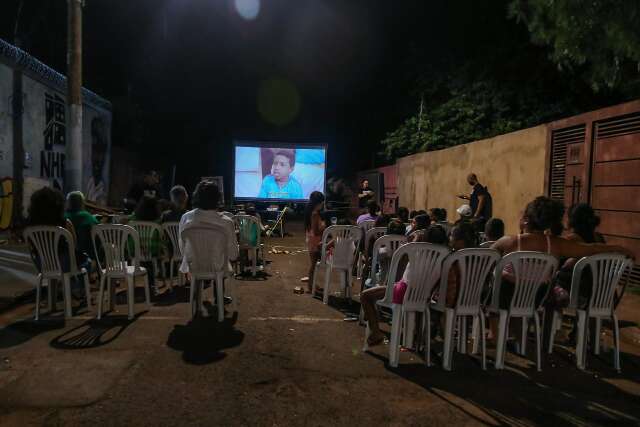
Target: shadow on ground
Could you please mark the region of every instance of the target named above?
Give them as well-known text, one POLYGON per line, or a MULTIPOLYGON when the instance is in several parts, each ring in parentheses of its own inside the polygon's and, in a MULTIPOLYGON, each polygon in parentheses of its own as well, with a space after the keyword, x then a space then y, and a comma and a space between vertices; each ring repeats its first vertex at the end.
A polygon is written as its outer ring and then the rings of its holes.
POLYGON ((138 313, 131 321, 124 316, 111 316, 103 317, 101 320, 93 319, 56 337, 50 342, 50 346, 57 349, 72 350, 77 350, 100 347, 109 344, 121 335, 124 330, 128 327, 144 313, 138 313))
POLYGON ((237 313, 231 318, 227 318, 222 322, 217 322, 216 317, 197 317, 190 321, 185 325, 175 325, 167 340, 167 346, 177 351, 183 352, 183 359, 186 363, 198 365, 202 365, 216 362, 225 358, 226 354, 223 350, 237 346, 241 344, 244 338, 244 333, 234 328, 237 321, 237 313))
MULTIPOLYGON (((396 368, 386 367, 389 371, 422 387, 443 401, 457 408, 481 423, 486 422, 477 417, 471 407, 478 409, 499 421, 500 425, 522 425, 524 419, 527 423, 562 426, 605 425, 640 425, 640 398, 610 383, 607 379, 636 381, 640 372, 634 355, 622 353, 623 374, 616 373, 612 366, 611 352, 606 352, 597 357, 590 355, 587 372, 576 369, 573 353, 562 348, 551 356, 543 355, 543 372, 537 372, 533 361, 535 356, 531 353, 526 356, 531 363, 523 367, 524 360, 512 354, 508 356, 505 370, 498 371, 493 368, 493 359, 488 356, 488 370, 482 372, 478 357, 454 353, 453 372, 446 372, 441 367, 441 358, 433 356, 434 367, 428 368, 422 363, 402 363, 396 368)), ((388 364, 386 351, 378 354, 368 353, 373 357, 388 364)), ((422 360, 421 356, 415 355, 414 359, 422 360)), ((440 345, 434 351, 441 351, 440 345)))
POLYGON ((8 348, 20 345, 30 340, 38 335, 54 330, 65 328, 65 318, 61 316, 59 317, 49 317, 38 320, 40 321, 30 320, 24 320, 9 325, 4 328, 0 329, 0 348, 8 348))

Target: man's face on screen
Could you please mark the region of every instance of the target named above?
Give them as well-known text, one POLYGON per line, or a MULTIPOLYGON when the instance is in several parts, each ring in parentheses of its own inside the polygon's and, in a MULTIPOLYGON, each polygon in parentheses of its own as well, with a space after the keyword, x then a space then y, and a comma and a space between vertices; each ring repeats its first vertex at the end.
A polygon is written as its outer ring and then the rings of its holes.
POLYGON ((287 180, 289 176, 293 169, 291 166, 289 158, 286 156, 280 154, 275 156, 273 162, 271 172, 274 177, 278 181, 283 181, 287 180))

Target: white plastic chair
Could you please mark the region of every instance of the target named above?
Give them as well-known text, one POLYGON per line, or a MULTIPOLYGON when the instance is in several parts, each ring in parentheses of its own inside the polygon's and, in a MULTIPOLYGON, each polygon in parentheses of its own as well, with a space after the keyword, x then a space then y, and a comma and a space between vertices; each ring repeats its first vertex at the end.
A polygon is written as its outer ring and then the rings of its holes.
MULTIPOLYGON (((369 278, 371 282, 369 286, 364 285, 362 290, 378 286, 384 285, 381 281, 388 271, 383 271, 384 268, 389 269, 390 261, 388 266, 383 266, 380 261, 381 259, 380 254, 382 249, 386 250, 389 259, 391 259, 396 250, 401 246, 407 243, 407 237, 403 235, 384 235, 375 240, 374 245, 373 244, 371 266, 369 274, 369 278)), ((364 323, 364 312, 361 306, 359 318, 360 325, 364 323)))
MULTIPOLYGON (((602 319, 611 319, 613 326, 614 348, 614 367, 620 373, 620 357, 619 326, 614 305, 614 293, 625 271, 632 266, 632 261, 624 255, 615 253, 605 253, 582 258, 575 264, 572 276, 569 309, 576 311, 577 323, 576 362, 578 368, 582 370, 586 369, 587 345, 589 337, 589 325, 590 319, 595 319, 595 327, 593 344, 594 354, 598 355, 600 351, 600 332, 602 319), (579 295, 582 276, 586 267, 589 267, 592 274, 591 296, 585 308, 579 308, 579 295)), ((554 311, 552 319, 552 324, 548 352, 552 353, 556 330, 562 325, 562 314, 554 311)))
POLYGON ((443 369, 450 371, 452 367, 454 331, 455 319, 459 320, 458 349, 461 354, 466 354, 467 317, 472 317, 475 331, 474 348, 478 348, 476 343, 481 342, 482 350, 482 370, 486 368, 485 318, 481 305, 482 291, 488 283, 495 267, 502 256, 496 251, 489 249, 477 249, 462 249, 451 254, 444 260, 440 281, 438 301, 427 305, 426 328, 426 357, 427 365, 431 367, 431 338, 430 311, 435 310, 443 313, 445 317, 444 336, 443 369), (459 270, 456 301, 453 307, 447 307, 446 302, 449 272, 455 265, 459 270))
POLYGON ((313 279, 312 288, 312 295, 315 295, 316 282, 319 266, 324 265, 326 269, 323 299, 323 304, 328 304, 330 281, 331 283, 331 274, 335 269, 341 274, 343 289, 347 298, 351 298, 351 276, 357 253, 359 243, 362 238, 362 228, 357 226, 339 225, 334 225, 325 229, 323 233, 322 240, 321 259, 317 264, 313 279), (329 256, 328 245, 333 242, 332 254, 329 256))
POLYGON ((101 255, 100 248, 104 255, 104 267, 100 262, 100 255, 97 260, 100 271, 100 285, 98 297, 98 306, 97 319, 101 319, 104 296, 105 284, 108 288, 109 305, 112 310, 115 303, 115 293, 111 283, 114 279, 127 281, 128 317, 129 321, 134 318, 135 287, 135 277, 142 277, 144 282, 145 294, 147 306, 150 306, 150 288, 146 269, 140 266, 140 241, 138 233, 133 227, 126 225, 113 225, 101 224, 92 227, 92 239, 96 253, 101 255), (132 245, 133 254, 127 253, 132 245))
MULTIPOLYGON (((190 300, 192 317, 202 308, 204 285, 204 281, 211 281, 216 296, 219 322, 224 321, 224 279, 228 264, 228 257, 226 252, 227 244, 225 231, 221 227, 211 224, 186 228, 180 236, 191 274, 191 281, 190 300)), ((233 281, 227 281, 227 288, 233 299, 232 308, 237 312, 237 301, 233 281)))
MULTIPOLYGON (((252 262, 252 274, 255 278, 257 274, 257 262, 259 253, 262 247, 261 240, 261 225, 259 220, 255 216, 247 215, 235 215, 233 219, 236 229, 238 230, 239 250, 247 250, 252 262), (252 242, 254 229, 257 234, 256 243, 252 242)), ((262 253, 262 257, 264 261, 264 253, 262 253)))
MULTIPOLYGON (((163 236, 163 231, 161 225, 157 223, 148 221, 132 221, 130 224, 138 233, 140 244, 140 262, 144 262, 153 263, 156 277, 161 275, 164 278, 161 268, 162 266, 160 249, 161 247, 161 240, 163 236), (153 254, 152 250, 155 247, 159 253, 153 254)), ((166 279, 163 280, 166 286, 166 279)))
POLYGON ((357 273, 357 279, 362 278, 363 273, 365 265, 368 260, 367 258, 369 245, 370 245, 372 240, 374 241, 381 236, 385 234, 386 230, 386 227, 375 227, 375 221, 364 221, 360 226, 363 230, 364 240, 360 246, 360 250, 358 258, 357 273), (373 226, 370 225, 373 223, 373 226))
MULTIPOLYGON (((450 252, 449 248, 445 246, 419 242, 405 244, 398 248, 392 258, 390 270, 387 276, 385 298, 376 302, 378 306, 391 309, 392 313, 391 333, 389 348, 389 366, 398 367, 400 348, 400 340, 403 328, 412 329, 412 318, 405 322, 407 316, 415 317, 415 313, 426 313, 426 307, 434 287, 440 278, 443 260, 450 252), (400 262, 404 256, 408 256, 409 268, 407 279, 407 287, 402 304, 393 304, 393 289, 400 262)), ((369 328, 367 324, 363 351, 368 351, 369 328)), ((405 333, 411 335, 410 330, 405 333)))
POLYGON ((526 344, 529 320, 533 319, 535 324, 537 360, 536 364, 537 370, 541 371, 541 346, 542 342, 540 318, 539 312, 549 290, 541 300, 536 302, 539 289, 544 285, 550 283, 552 277, 558 267, 558 260, 553 255, 531 251, 517 251, 503 257, 496 267, 494 282, 492 290, 492 301, 487 311, 499 314, 499 328, 497 340, 495 369, 504 369, 504 362, 510 322, 512 318, 522 318, 522 333, 519 354, 526 355, 526 344), (515 279, 513 296, 507 309, 500 308, 500 293, 503 280, 502 276, 504 268, 511 263, 513 270, 515 279))
MULTIPOLYGON (((170 267, 169 268, 169 278, 171 282, 174 277, 174 268, 177 263, 181 263, 183 257, 179 242, 179 222, 167 222, 162 224, 162 228, 170 243, 172 248, 172 254, 169 260, 170 267)), ((177 274, 178 276, 178 285, 183 286, 185 282, 185 276, 178 270, 177 274)))
POLYGON ((63 289, 65 312, 65 317, 72 317, 71 277, 81 277, 84 285, 88 309, 91 310, 91 295, 86 269, 78 269, 75 256, 76 251, 73 236, 69 231, 61 227, 51 226, 36 226, 26 228, 24 232, 25 241, 30 244, 40 262, 36 291, 35 320, 39 320, 41 291, 43 285, 49 287, 48 298, 49 311, 53 311, 55 307, 56 292, 53 284, 55 280, 62 282, 63 289), (60 245, 63 240, 67 243, 69 262, 69 271, 65 273, 61 260, 60 245))

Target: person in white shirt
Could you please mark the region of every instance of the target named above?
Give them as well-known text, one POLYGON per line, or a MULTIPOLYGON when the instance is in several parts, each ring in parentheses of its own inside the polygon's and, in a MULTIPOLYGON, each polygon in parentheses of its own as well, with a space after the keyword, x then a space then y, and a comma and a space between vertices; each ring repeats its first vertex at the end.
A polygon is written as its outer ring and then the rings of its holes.
POLYGON ((211 225, 219 226, 224 232, 226 237, 226 254, 229 261, 233 261, 238 258, 239 252, 233 220, 221 214, 218 210, 218 206, 220 198, 220 192, 216 184, 210 181, 201 181, 196 187, 193 196, 193 204, 195 209, 185 213, 182 217, 179 225, 180 243, 183 255, 183 260, 180 269, 181 272, 187 274, 189 271, 189 266, 187 261, 191 256, 188 245, 186 248, 182 246, 182 233, 186 230, 192 227, 211 225))

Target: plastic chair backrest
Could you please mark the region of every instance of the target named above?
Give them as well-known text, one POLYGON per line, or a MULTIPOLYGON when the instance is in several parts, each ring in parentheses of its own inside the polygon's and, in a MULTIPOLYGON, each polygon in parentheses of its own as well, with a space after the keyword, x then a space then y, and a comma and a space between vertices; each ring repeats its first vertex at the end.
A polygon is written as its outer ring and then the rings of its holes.
POLYGON ((364 253, 368 255, 369 246, 371 243, 376 241, 380 237, 385 235, 386 231, 386 227, 374 227, 366 231, 365 235, 364 246, 364 253))
POLYGON ((100 254, 97 242, 99 242, 104 255, 104 266, 100 262, 100 256, 97 260, 99 268, 109 273, 113 273, 126 275, 128 266, 127 255, 131 258, 131 264, 137 268, 139 267, 140 255, 140 241, 138 233, 134 228, 128 225, 114 224, 100 224, 92 227, 92 240, 96 253, 100 254), (133 254, 128 254, 128 245, 133 241, 133 254))
POLYGON ((386 248, 388 255, 391 259, 393 255, 400 246, 407 243, 407 237, 400 235, 383 235, 377 239, 374 243, 372 251, 372 259, 370 273, 370 277, 375 284, 377 284, 376 275, 381 269, 380 260, 380 251, 382 248, 386 248))
POLYGON ((367 220, 362 222, 358 225, 363 231, 363 233, 365 233, 371 229, 375 227, 376 220, 367 220))
POLYGON ((494 241, 485 241, 478 246, 481 248, 491 248, 491 246, 496 242, 494 241))
POLYGON ((334 239, 333 254, 331 262, 334 268, 346 268, 353 265, 358 247, 358 245, 362 238, 363 232, 361 228, 357 226, 345 225, 333 225, 325 229, 323 233, 322 240, 321 262, 327 262, 328 248, 328 244, 334 239))
POLYGON ((165 234, 168 238, 172 246, 173 254, 173 259, 176 260, 182 259, 182 254, 179 242, 179 222, 167 222, 162 224, 162 228, 165 234))
POLYGON ((611 315, 614 309, 614 296, 615 290, 621 279, 625 271, 632 266, 632 261, 624 255, 616 253, 605 253, 582 258, 574 266, 571 285, 570 307, 576 308, 578 305, 578 300, 580 289, 581 279, 586 267, 590 267, 592 278, 591 296, 588 305, 589 314, 602 315, 611 315))
POLYGON ((240 246, 255 248, 260 247, 261 241, 261 232, 260 221, 255 216, 247 215, 237 215, 232 218, 236 227, 239 232, 238 238, 240 246))
POLYGON ((75 246, 72 234, 64 228, 56 226, 33 226, 25 229, 24 233, 25 241, 30 244, 40 262, 39 271, 45 278, 54 277, 58 277, 64 273, 62 263, 60 257, 60 244, 63 238, 67 245, 70 270, 72 272, 78 272, 75 255, 75 246))
POLYGON ((140 244, 140 261, 150 261, 159 256, 160 240, 163 234, 162 228, 158 223, 146 221, 132 221, 130 225, 138 232, 140 244), (153 253, 155 248, 156 253, 153 253))
POLYGON ((492 307, 498 310, 499 306, 503 269, 511 263, 515 279, 513 297, 508 308, 512 315, 532 315, 544 301, 547 295, 541 299, 536 307, 536 297, 541 286, 550 282, 558 266, 558 259, 552 255, 540 252, 530 251, 516 251, 504 256, 495 268, 492 302, 492 307))
POLYGON ((445 308, 447 292, 449 271, 457 265, 459 273, 457 284, 456 312, 460 315, 476 315, 480 307, 483 289, 489 282, 496 264, 500 261, 501 257, 500 253, 492 249, 485 249, 472 248, 468 249, 461 249, 449 255, 444 261, 441 275, 439 291, 439 298, 437 304, 441 309, 445 308))
POLYGON ((384 301, 390 304, 393 300, 393 290, 400 262, 406 255, 408 263, 409 272, 407 276, 407 289, 404 296, 403 306, 405 310, 423 310, 431 297, 432 291, 440 278, 443 261, 451 251, 447 246, 421 242, 414 242, 403 245, 397 249, 392 258, 390 270, 387 276, 387 287, 384 301))
POLYGON ((196 276, 210 276, 224 271, 228 263, 227 244, 227 240, 225 232, 223 228, 212 224, 189 227, 184 229, 180 237, 183 243, 184 253, 188 256, 187 260, 190 272, 196 276))

